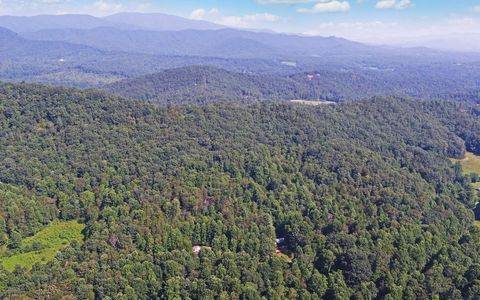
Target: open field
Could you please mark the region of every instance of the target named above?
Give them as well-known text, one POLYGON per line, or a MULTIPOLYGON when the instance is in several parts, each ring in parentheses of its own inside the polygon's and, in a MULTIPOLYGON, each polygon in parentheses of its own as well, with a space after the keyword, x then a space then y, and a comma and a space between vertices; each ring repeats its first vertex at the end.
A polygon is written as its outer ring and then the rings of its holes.
POLYGON ((480 221, 475 221, 474 224, 476 227, 480 229, 480 221))
POLYGON ((29 269, 36 263, 45 263, 53 259, 58 251, 63 247, 69 244, 74 240, 81 241, 83 238, 82 232, 86 225, 81 224, 76 221, 70 221, 68 222, 56 222, 52 223, 42 230, 33 236, 26 238, 21 242, 20 253, 5 257, 0 259, 0 263, 9 271, 14 271, 16 264, 29 269))
POLYGON ((335 102, 327 101, 309 100, 290 100, 291 103, 295 104, 299 104, 315 106, 324 105, 333 105, 337 103, 335 102))
POLYGON ((480 174, 480 156, 476 156, 475 154, 468 152, 467 152, 465 158, 460 160, 456 159, 452 159, 453 164, 454 163, 458 162, 462 165, 463 173, 465 174, 469 174, 476 173, 480 174))

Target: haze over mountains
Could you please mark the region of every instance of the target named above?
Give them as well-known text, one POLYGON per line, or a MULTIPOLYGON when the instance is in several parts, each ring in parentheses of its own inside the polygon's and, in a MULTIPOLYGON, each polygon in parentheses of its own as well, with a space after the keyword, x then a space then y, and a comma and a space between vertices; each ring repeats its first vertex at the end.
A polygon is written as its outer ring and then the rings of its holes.
POLYGON ((230 29, 207 31, 194 30, 172 31, 123 30, 109 27, 101 27, 89 30, 63 29, 46 30, 24 34, 26 38, 37 40, 52 41, 62 41, 87 45, 105 50, 111 50, 166 55, 178 55, 244 58, 256 58, 285 59, 299 57, 320 57, 325 55, 338 56, 356 53, 356 55, 370 55, 383 52, 377 48, 337 38, 309 37, 290 35, 253 32, 230 29))
POLYGON ((129 13, 120 13, 101 18, 88 15, 76 15, 72 14, 66 15, 50 15, 28 16, 0 16, 0 27, 4 27, 16 32, 29 32, 48 29, 57 29, 61 28, 78 29, 91 29, 99 27, 109 27, 123 29, 167 30, 171 31, 192 29, 201 30, 211 30, 225 28, 223 26, 208 22, 187 19, 170 15, 158 13, 147 14, 129 13))
POLYGON ((480 34, 476 33, 464 33, 462 34, 454 34, 442 35, 430 36, 421 38, 413 39, 398 44, 404 47, 417 47, 421 46, 448 51, 476 52, 480 52, 480 34))
MULTIPOLYGON (((99 87, 123 80, 122 87, 130 79, 138 83, 136 77, 152 79, 149 74, 158 73, 171 68, 176 75, 178 68, 193 66, 210 66, 223 69, 228 74, 243 77, 242 73, 266 77, 254 81, 257 85, 261 82, 279 83, 290 82, 292 90, 299 91, 307 98, 326 99, 337 101, 360 98, 387 92, 393 95, 421 97, 468 92, 475 94, 479 87, 480 54, 447 52, 423 48, 406 48, 373 46, 334 37, 312 37, 232 29, 211 23, 162 14, 123 13, 101 18, 84 15, 50 15, 27 17, 0 16, 0 38, 3 42, 0 46, 0 79, 10 81, 23 81, 83 87, 99 87), (323 74, 322 79, 304 84, 305 74, 323 74), (296 75, 303 80, 298 81, 292 80, 296 75)), ((173 77, 186 82, 197 76, 196 72, 188 74, 182 68, 179 75, 173 77)), ((281 98, 296 95, 282 92, 281 84, 273 84, 278 91, 270 94, 281 98)), ((207 68, 209 74, 218 73, 207 68)), ((156 94, 152 98, 164 97, 156 94)))

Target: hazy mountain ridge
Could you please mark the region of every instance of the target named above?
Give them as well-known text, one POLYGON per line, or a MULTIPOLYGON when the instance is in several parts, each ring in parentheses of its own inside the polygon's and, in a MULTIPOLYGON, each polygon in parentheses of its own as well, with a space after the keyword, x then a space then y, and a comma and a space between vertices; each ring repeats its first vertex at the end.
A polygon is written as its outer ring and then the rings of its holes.
POLYGON ((61 41, 84 44, 101 49, 167 55, 208 56, 230 58, 277 58, 292 59, 297 57, 332 56, 338 56, 355 53, 355 55, 368 54, 384 51, 379 48, 369 46, 336 38, 310 37, 244 31, 231 29, 213 30, 204 31, 200 30, 168 31, 124 30, 110 27, 101 27, 89 30, 77 29, 67 29, 45 30, 24 34, 26 38, 32 39, 54 41, 61 41))
POLYGON ((0 40, 3 42, 0 45, 0 56, 21 57, 22 55, 43 56, 50 58, 56 58, 60 59, 69 55, 74 55, 79 52, 86 51, 93 53, 98 53, 104 51, 85 45, 81 45, 60 41, 44 41, 32 40, 24 38, 20 35, 10 30, 0 27, 0 40))
POLYGON ((119 13, 105 17, 96 17, 88 15, 68 14, 70 15, 49 15, 27 16, 0 16, 0 27, 4 27, 19 33, 31 32, 40 30, 57 29, 63 28, 72 29, 91 29, 101 27, 111 27, 119 29, 134 29, 157 30, 184 30, 189 29, 208 30, 225 28, 223 26, 204 21, 192 20, 176 16, 158 13, 147 14, 137 13, 119 13))
POLYGON ((381 68, 394 68, 414 64, 418 65, 430 63, 457 63, 476 62, 480 61, 480 54, 470 54, 441 51, 424 48, 408 48, 367 45, 335 37, 312 37, 231 29, 166 31, 143 30, 132 28, 128 30, 111 27, 99 27, 92 29, 57 29, 43 30, 22 34, 25 38, 38 40, 59 41, 82 44, 109 51, 120 51, 140 53, 155 55, 175 55, 232 58, 257 58, 271 60, 284 60, 287 64, 298 66, 303 70, 309 70, 317 69, 321 66, 352 69, 361 68, 365 65, 381 68))
POLYGON ((35 31, 49 29, 64 28, 90 29, 103 26, 114 26, 119 25, 104 19, 95 17, 88 15, 39 15, 37 16, 0 16, 0 27, 3 27, 19 33, 35 31))
MULTIPOLYGON (((476 93, 480 84, 480 55, 439 51, 423 48, 403 48, 367 45, 333 37, 313 37, 229 29, 162 31, 140 29, 130 24, 127 29, 116 26, 103 26, 92 28, 66 28, 48 29, 16 35, 4 34, 12 42, 4 42, 3 63, 0 67, 0 80, 26 81, 85 87, 100 86, 117 81, 159 72, 169 69, 197 65, 213 66, 237 73, 250 73, 284 78, 297 74, 322 74, 322 81, 302 82, 293 81, 293 90, 298 91, 307 98, 326 98, 337 101, 361 98, 381 94, 421 97, 449 94, 476 93)), ((145 16, 140 14, 120 14, 109 18, 101 24, 111 25, 121 19, 127 19, 133 24, 136 17, 145 16)), ((170 16, 153 14, 143 22, 153 28, 170 16)), ((297 94, 280 92, 289 96, 297 94)))
POLYGON ((8 81, 24 81, 83 87, 101 85, 124 78, 159 72, 166 69, 182 67, 190 65, 210 65, 237 71, 242 71, 261 73, 287 72, 291 68, 278 62, 259 59, 231 59, 208 57, 167 56, 124 52, 126 51, 109 51, 97 49, 89 46, 58 41, 43 41, 27 39, 7 29, 0 28, 0 79, 8 81))
POLYGON ((121 24, 123 24, 145 29, 146 30, 176 31, 193 29, 200 30, 213 30, 226 28, 223 26, 210 22, 199 20, 194 20, 171 15, 159 13, 118 13, 113 15, 105 17, 102 19, 121 24))

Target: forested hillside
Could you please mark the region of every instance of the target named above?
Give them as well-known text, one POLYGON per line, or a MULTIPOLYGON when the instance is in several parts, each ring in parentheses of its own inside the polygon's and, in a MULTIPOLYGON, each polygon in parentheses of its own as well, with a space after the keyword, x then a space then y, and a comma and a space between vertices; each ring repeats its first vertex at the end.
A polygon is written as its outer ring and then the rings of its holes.
POLYGON ((273 101, 299 99, 336 101, 357 100, 378 95, 403 96, 435 99, 439 98, 460 101, 473 101, 480 102, 480 95, 474 87, 480 85, 479 78, 474 75, 475 67, 464 68, 463 72, 468 73, 468 79, 456 78, 451 77, 448 69, 425 70, 421 68, 395 72, 388 70, 366 71, 323 71, 304 72, 291 75, 266 75, 232 72, 217 68, 205 66, 190 66, 179 68, 171 69, 158 73, 118 81, 104 86, 103 89, 114 94, 134 99, 146 100, 164 104, 202 104, 216 102, 239 102, 250 103, 267 100, 273 101), (429 76, 431 71, 436 76, 429 76))
POLYGON ((258 101, 271 100, 312 99, 318 99, 316 93, 304 85, 287 77, 273 76, 264 76, 231 72, 221 69, 202 66, 187 67, 167 70, 160 73, 120 81, 106 86, 106 90, 112 93, 129 98, 152 101, 164 104, 202 104, 216 102, 238 102, 253 103, 258 101))
POLYGON ((26 85, 0 84, 0 211, 0 298, 30 297, 36 299, 68 298, 87 299, 189 299, 350 299, 476 299, 480 292, 480 230, 474 226, 474 207, 478 198, 470 185, 472 178, 463 176, 459 164, 453 165, 448 158, 462 158, 466 150, 479 154, 479 111, 476 105, 378 97, 368 100, 318 107, 272 103, 246 105, 224 104, 197 106, 156 106, 142 102, 129 101, 99 92, 26 85), (39 255, 50 246, 49 238, 64 244, 54 258, 12 269, 5 263, 30 253, 39 255), (73 220, 85 225, 81 240, 75 235, 60 239, 62 226, 81 227, 73 220))
POLYGON ((223 26, 203 21, 189 19, 161 13, 118 13, 108 16, 102 17, 98 17, 82 14, 70 14, 64 15, 60 14, 25 16, 18 16, 4 15, 0 16, 0 26, 4 27, 16 32, 25 33, 42 30, 63 29, 67 28, 72 29, 93 29, 101 27, 109 27, 126 30, 129 29, 163 31, 168 30, 175 31, 191 29, 202 30, 213 30, 225 28, 223 26))

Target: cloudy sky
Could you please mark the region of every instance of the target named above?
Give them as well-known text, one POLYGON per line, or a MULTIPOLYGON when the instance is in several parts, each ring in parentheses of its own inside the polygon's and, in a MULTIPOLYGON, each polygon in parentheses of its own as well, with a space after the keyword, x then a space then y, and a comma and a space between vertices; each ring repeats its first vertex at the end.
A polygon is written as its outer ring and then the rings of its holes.
POLYGON ((413 40, 417 38, 451 35, 452 36, 480 34, 480 0, 194 0, 47 0, 0 0, 0 15, 25 15, 48 14, 81 13, 102 16, 124 11, 147 12, 162 12, 200 20, 206 20, 234 27, 262 29, 266 29, 282 32, 329 36, 334 35, 371 43, 413 40))

